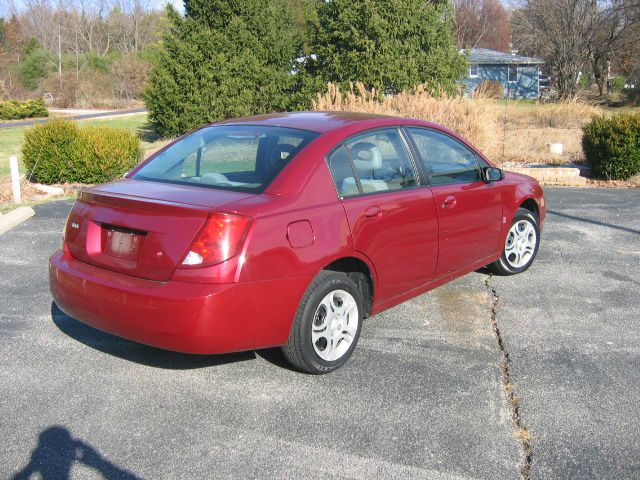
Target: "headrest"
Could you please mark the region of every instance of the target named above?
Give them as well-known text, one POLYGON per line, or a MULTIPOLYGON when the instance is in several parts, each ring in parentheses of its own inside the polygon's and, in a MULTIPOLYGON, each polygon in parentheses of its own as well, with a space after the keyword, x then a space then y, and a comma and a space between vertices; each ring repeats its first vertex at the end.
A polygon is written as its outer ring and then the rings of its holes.
POLYGON ((368 142, 359 142, 352 146, 350 149, 355 166, 357 170, 375 170, 382 167, 382 156, 378 147, 372 143, 368 142))
POLYGON ((289 161, 293 153, 297 149, 293 145, 287 144, 278 144, 280 145, 275 145, 271 153, 271 166, 277 167, 289 161))

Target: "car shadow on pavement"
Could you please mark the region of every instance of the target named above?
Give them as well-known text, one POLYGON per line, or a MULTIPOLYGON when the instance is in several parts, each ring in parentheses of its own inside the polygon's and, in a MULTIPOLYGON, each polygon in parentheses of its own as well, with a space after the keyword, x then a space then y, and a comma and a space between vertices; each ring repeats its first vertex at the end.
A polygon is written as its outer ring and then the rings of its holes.
POLYGON ((305 375, 309 375, 301 372, 292 366, 285 357, 283 353, 281 348, 277 347, 273 348, 259 350, 255 350, 255 354, 266 361, 278 367, 288 370, 292 372, 299 373, 305 375))
POLYGON ((208 355, 185 354, 156 348, 128 340, 106 333, 82 323, 67 315, 59 309, 55 302, 51 304, 51 316, 54 324, 64 333, 70 337, 96 350, 133 362, 153 367, 166 369, 183 370, 210 367, 250 360, 254 360, 256 356, 253 351, 226 354, 208 355))
POLYGON ((562 217, 567 219, 574 220, 595 225, 602 226, 626 232, 636 234, 640 234, 640 230, 635 229, 613 224, 578 216, 570 215, 551 210, 547 210, 547 214, 562 217))
POLYGON ((29 463, 21 470, 13 476, 13 480, 25 480, 33 478, 40 478, 44 480, 66 480, 70 478, 71 469, 75 463, 83 464, 101 474, 103 478, 111 480, 138 480, 140 477, 108 461, 94 448, 86 442, 73 438, 68 429, 61 426, 51 426, 40 433, 37 447, 32 451, 29 463))

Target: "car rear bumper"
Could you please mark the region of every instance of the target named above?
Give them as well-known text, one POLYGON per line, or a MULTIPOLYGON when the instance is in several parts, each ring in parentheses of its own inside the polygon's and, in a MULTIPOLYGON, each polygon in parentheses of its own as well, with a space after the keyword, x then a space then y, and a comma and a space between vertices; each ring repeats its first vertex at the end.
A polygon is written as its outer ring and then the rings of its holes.
POLYGON ((174 281, 162 282, 151 281, 113 272, 84 263, 72 257, 68 252, 58 251, 50 259, 49 272, 51 292, 56 303, 62 311, 82 322, 109 333, 138 342, 174 351, 203 354, 220 353, 278 346, 286 342, 299 300, 311 279, 304 277, 285 278, 261 282, 246 282, 226 284, 203 284, 174 281))

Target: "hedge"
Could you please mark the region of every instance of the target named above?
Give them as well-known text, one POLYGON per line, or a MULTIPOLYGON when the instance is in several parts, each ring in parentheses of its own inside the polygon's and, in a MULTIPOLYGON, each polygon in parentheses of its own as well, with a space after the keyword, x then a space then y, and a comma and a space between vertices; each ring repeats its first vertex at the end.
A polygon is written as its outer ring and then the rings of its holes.
POLYGON ((11 120, 38 117, 48 117, 48 111, 42 99, 37 99, 24 102, 12 101, 0 101, 0 119, 5 120, 11 120))
POLYGON ((591 122, 583 126, 583 148, 586 159, 590 165, 592 175, 598 178, 613 180, 623 180, 640 173, 640 114, 623 114, 610 117, 604 115, 594 117, 591 122))
POLYGON ((68 120, 57 119, 47 123, 35 126, 26 132, 22 150, 24 163, 31 180, 46 184, 72 182, 87 183, 91 184, 102 183, 119 178, 136 165, 141 157, 140 139, 124 130, 98 126, 80 127, 68 120))

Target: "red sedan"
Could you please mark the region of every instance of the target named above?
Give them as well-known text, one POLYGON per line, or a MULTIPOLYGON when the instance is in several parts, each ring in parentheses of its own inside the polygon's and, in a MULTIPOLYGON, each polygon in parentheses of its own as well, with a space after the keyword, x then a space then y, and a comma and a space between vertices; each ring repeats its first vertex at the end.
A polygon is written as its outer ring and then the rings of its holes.
POLYGON ((50 286, 55 301, 64 312, 93 327, 139 342, 181 352, 208 354, 281 346, 287 359, 299 370, 324 374, 344 364, 356 347, 363 319, 484 266, 506 275, 524 272, 536 258, 546 206, 541 186, 531 177, 503 172, 459 136, 441 126, 419 120, 348 113, 290 113, 231 120, 210 125, 183 136, 135 168, 125 179, 81 191, 68 219, 62 248, 50 258, 50 286))

